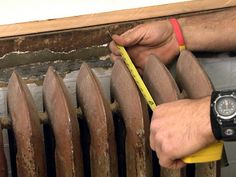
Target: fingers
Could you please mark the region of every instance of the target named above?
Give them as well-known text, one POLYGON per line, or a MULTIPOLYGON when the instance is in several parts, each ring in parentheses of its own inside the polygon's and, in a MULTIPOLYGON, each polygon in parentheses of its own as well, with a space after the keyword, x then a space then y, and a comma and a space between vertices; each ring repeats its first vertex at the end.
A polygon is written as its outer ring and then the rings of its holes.
POLYGON ((115 60, 120 59, 121 59, 121 56, 113 55, 115 54, 110 54, 110 58, 112 62, 115 62, 115 60))
POLYGON ((109 48, 112 54, 111 53, 111 57, 112 61, 113 61, 121 56, 119 49, 117 48, 117 44, 127 47, 127 51, 129 54, 132 60, 138 69, 140 73, 142 73, 144 68, 144 66, 146 59, 143 59, 146 54, 144 51, 146 50, 146 47, 144 47, 141 45, 139 45, 142 40, 144 35, 145 35, 145 31, 143 25, 139 25, 127 31, 120 35, 112 35, 112 37, 113 41, 109 43, 109 48))
POLYGON ((109 43, 109 48, 112 53, 113 54, 117 56, 120 56, 120 52, 116 45, 117 44, 113 41, 109 43))
MULTIPOLYGON (((155 138, 157 128, 156 125, 152 119, 151 123, 150 128, 150 138, 149 136, 150 146, 153 151, 157 150, 156 149, 156 144, 161 144, 157 142, 156 143, 155 138)), ((158 156, 158 153, 157 154, 158 156)))
MULTIPOLYGON (((165 153, 166 149, 162 144, 160 140, 159 142, 156 138, 155 141, 152 134, 152 138, 150 135, 150 145, 152 149, 156 152, 157 158, 158 156, 160 166, 171 169, 178 169, 184 167, 186 165, 182 160, 178 159, 171 159, 174 158, 170 155, 171 154, 166 152, 165 153)), ((168 145, 171 146, 171 144, 168 145)))
MULTIPOLYGON (((157 156, 158 157, 160 166, 171 169, 178 169, 184 167, 186 164, 180 159, 176 159, 171 156, 171 152, 170 154, 165 146, 164 148, 162 142, 157 139, 158 138, 153 138, 155 135, 152 134, 150 137, 150 143, 151 149, 155 151, 157 156)), ((169 146, 172 146, 170 143, 169 146)), ((170 150, 171 148, 171 147, 169 148, 170 150)))
POLYGON ((115 43, 123 46, 126 46, 127 41, 126 43, 125 38, 122 37, 122 35, 118 35, 114 34, 113 36, 112 34, 112 38, 115 43))
MULTIPOLYGON (((141 75, 142 75, 145 63, 146 63, 147 59, 146 54, 147 56, 147 52, 145 52, 145 47, 139 46, 134 46, 136 47, 131 47, 127 49, 127 51, 130 57, 137 68, 137 69, 141 75)), ((113 41, 109 43, 109 48, 111 52, 110 57, 111 57, 111 61, 114 62, 116 59, 120 59, 121 57, 121 55, 119 49, 117 47, 115 42, 113 41)))
POLYGON ((114 40, 109 43, 109 48, 111 52, 115 55, 120 56, 120 52, 118 48, 117 49, 117 44, 121 45, 122 46, 126 46, 124 47, 128 46, 126 45, 127 43, 122 36, 117 35, 113 35, 112 38, 114 40))
POLYGON ((114 62, 116 60, 121 58, 121 55, 119 50, 116 46, 115 42, 113 40, 111 43, 110 41, 109 48, 111 52, 110 57, 112 62, 114 62))
POLYGON ((114 35, 114 40, 119 43, 120 41, 121 43, 121 44, 127 47, 133 46, 137 44, 143 45, 142 44, 142 40, 144 37, 146 33, 146 29, 145 31, 143 25, 139 25, 127 31, 120 36, 119 37, 114 35))
POLYGON ((159 162, 160 166, 171 169, 176 169, 183 168, 183 167, 187 165, 181 160, 171 160, 165 157, 161 157, 161 159, 159 156, 159 162))
POLYGON ((146 33, 146 31, 143 25, 139 25, 133 28, 128 30, 122 34, 120 35, 115 35, 117 34, 112 35, 112 38, 115 42, 116 43, 123 46, 128 47, 133 46, 137 44, 141 44, 141 42, 144 37, 146 33))
MULTIPOLYGON (((171 169, 178 169, 183 167, 186 165, 183 161, 179 159, 178 153, 175 151, 178 151, 175 145, 176 144, 171 143, 171 137, 167 135, 166 130, 166 126, 163 126, 162 120, 163 114, 163 113, 162 109, 158 108, 154 111, 150 127, 150 145, 151 149, 155 151, 157 156, 159 159, 159 164, 163 167, 171 169)), ((159 106, 163 108, 163 105, 159 106)))

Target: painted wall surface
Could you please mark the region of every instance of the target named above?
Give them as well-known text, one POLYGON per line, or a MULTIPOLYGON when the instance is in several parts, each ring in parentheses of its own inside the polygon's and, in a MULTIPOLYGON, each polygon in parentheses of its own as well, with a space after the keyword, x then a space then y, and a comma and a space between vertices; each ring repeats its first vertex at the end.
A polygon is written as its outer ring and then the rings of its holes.
POLYGON ((118 10, 150 6, 179 2, 187 1, 189 0, 85 0, 39 0, 41 1, 35 0, 0 0, 0 25, 7 24, 23 22, 41 20, 51 19, 65 17, 82 15, 83 14, 87 14, 103 12, 118 10))

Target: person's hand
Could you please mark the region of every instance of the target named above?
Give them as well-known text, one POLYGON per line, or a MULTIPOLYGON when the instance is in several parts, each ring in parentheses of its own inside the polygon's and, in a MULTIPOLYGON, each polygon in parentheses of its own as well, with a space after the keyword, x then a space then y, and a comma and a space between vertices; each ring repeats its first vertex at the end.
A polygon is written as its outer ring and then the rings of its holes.
POLYGON ((153 114, 150 130, 150 145, 153 150, 156 151, 157 157, 158 155, 160 165, 167 168, 175 169, 184 167, 185 163, 181 159, 190 155, 194 153, 216 141, 212 132, 210 120, 210 97, 206 97, 201 99, 195 100, 186 99, 168 103, 162 104, 157 107, 153 114))
POLYGON ((120 58, 120 54, 115 44, 116 43, 125 47, 130 56, 137 68, 142 70, 146 61, 147 56, 151 54, 155 55, 165 64, 170 63, 179 53, 179 47, 172 26, 168 20, 163 21, 158 21, 139 25, 131 29, 120 35, 112 35, 113 41, 109 45, 111 52, 111 58, 114 60, 120 58))

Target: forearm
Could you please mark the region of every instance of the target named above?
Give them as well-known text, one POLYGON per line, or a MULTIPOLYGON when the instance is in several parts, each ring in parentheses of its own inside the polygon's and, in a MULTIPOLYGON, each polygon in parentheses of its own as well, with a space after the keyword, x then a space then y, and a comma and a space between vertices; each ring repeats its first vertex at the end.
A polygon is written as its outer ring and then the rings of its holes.
POLYGON ((185 39, 186 46, 189 50, 194 51, 229 51, 236 50, 236 8, 230 9, 218 12, 201 15, 191 17, 187 17, 178 19, 185 39))

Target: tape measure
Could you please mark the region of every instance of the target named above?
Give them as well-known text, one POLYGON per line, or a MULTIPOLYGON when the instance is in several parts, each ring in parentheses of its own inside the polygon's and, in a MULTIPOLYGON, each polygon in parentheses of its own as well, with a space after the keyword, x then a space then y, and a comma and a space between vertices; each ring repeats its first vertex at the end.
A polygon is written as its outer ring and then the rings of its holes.
POLYGON ((129 70, 137 85, 145 99, 152 111, 156 108, 156 105, 151 95, 143 81, 135 66, 130 58, 128 54, 123 46, 117 45, 117 47, 119 50, 123 59, 127 66, 127 67, 129 70))
MULTIPOLYGON (((117 45, 117 47, 119 50, 123 59, 127 66, 138 87, 143 95, 147 103, 151 109, 153 112, 157 106, 154 101, 151 95, 143 81, 141 77, 133 63, 124 47, 119 45, 117 45)), ((214 161, 219 160, 221 159, 223 147, 223 142, 219 141, 219 142, 213 144, 204 149, 201 150, 189 156, 182 159, 185 163, 201 163, 214 161)))

